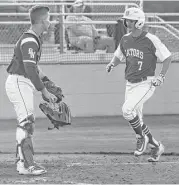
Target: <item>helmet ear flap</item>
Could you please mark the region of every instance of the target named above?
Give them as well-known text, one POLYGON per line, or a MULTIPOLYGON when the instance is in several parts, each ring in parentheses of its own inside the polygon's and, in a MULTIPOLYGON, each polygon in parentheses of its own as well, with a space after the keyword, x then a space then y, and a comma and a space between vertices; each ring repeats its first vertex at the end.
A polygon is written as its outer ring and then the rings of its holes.
POLYGON ((123 22, 124 26, 127 27, 126 19, 124 19, 123 22))

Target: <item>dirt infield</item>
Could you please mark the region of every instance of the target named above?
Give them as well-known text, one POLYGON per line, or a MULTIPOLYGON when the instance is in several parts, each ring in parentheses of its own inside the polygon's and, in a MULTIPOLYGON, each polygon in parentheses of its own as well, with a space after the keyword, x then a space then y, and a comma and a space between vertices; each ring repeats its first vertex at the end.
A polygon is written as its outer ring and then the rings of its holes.
POLYGON ((179 183, 179 159, 178 161, 179 151, 178 139, 179 131, 179 116, 147 116, 145 120, 153 132, 157 139, 161 140, 165 146, 166 150, 159 163, 147 163, 148 153, 140 157, 135 157, 132 155, 135 147, 135 137, 131 129, 124 119, 120 117, 77 118, 73 119, 73 125, 56 130, 48 131, 47 128, 49 126, 47 120, 37 120, 36 125, 36 131, 34 135, 34 142, 36 154, 35 156, 35 160, 43 164, 47 169, 48 173, 42 176, 37 177, 27 176, 21 176, 17 174, 14 163, 15 161, 15 121, 11 120, 5 121, 1 121, 0 142, 0 147, 1 151, 0 158, 0 164, 1 168, 0 175, 0 183, 23 184, 77 184, 110 184, 131 183, 144 184, 148 183, 157 184, 166 183, 168 184, 179 183))
POLYGON ((132 156, 126 155, 87 155, 80 154, 76 155, 74 154, 56 155, 58 154, 52 155, 53 154, 47 155, 37 155, 36 157, 37 161, 42 163, 47 169, 48 173, 42 176, 35 177, 29 176, 23 176, 17 175, 15 168, 14 161, 12 155, 5 156, 3 155, 0 156, 1 163, 1 174, 0 183, 10 183, 23 184, 34 183, 47 184, 51 183, 52 184, 56 183, 61 184, 106 184, 135 183, 139 184, 148 183, 148 184, 152 183, 156 184, 163 183, 179 183, 179 177, 178 173, 179 169, 179 160, 175 157, 163 157, 162 162, 158 163, 147 163, 146 160, 147 156, 136 158, 132 156))

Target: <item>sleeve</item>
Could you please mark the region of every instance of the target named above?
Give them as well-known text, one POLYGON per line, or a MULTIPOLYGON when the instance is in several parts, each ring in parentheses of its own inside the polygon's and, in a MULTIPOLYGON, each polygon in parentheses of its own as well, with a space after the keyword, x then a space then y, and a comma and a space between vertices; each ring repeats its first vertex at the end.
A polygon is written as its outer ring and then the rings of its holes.
POLYGON ((39 76, 38 71, 37 62, 37 58, 38 46, 39 48, 37 41, 33 38, 29 37, 22 40, 21 45, 22 58, 23 60, 25 71, 28 77, 31 81, 37 90, 40 91, 44 88, 44 85, 42 81, 39 76))
POLYGON ((121 62, 125 62, 126 61, 126 57, 124 55, 122 51, 122 46, 120 43, 114 54, 114 56, 116 56, 121 62))
POLYGON ((37 65, 33 65, 35 64, 29 62, 28 64, 27 62, 25 66, 24 64, 24 67, 28 77, 31 81, 35 87, 37 91, 39 91, 43 90, 45 86, 44 85, 42 81, 39 76, 38 71, 37 65))
POLYGON ((153 37, 151 37, 151 40, 155 48, 155 54, 158 59, 162 62, 166 59, 171 56, 171 53, 167 48, 161 41, 157 36, 153 35, 153 37))
POLYGON ((36 58, 37 60, 37 54, 39 46, 38 45, 37 40, 36 42, 35 38, 29 37, 30 38, 26 38, 21 41, 21 49, 23 60, 24 63, 29 62, 36 64, 37 63, 36 58))

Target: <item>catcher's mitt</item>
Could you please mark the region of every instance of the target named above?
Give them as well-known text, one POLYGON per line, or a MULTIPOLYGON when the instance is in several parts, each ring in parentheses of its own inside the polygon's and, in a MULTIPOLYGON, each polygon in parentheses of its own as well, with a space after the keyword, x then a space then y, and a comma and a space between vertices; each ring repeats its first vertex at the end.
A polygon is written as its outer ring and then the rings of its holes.
MULTIPOLYGON (((57 98, 56 104, 57 103, 58 103, 63 100, 61 99, 65 96, 62 94, 62 89, 58 86, 55 85, 55 83, 49 80, 47 81, 43 81, 44 85, 48 91, 52 94, 54 94, 57 98)), ((42 98, 46 101, 49 102, 48 98, 47 100, 42 94, 42 98)))
POLYGON ((59 129, 60 126, 71 125, 71 113, 69 108, 66 103, 65 103, 61 101, 60 103, 51 104, 46 102, 42 103, 40 103, 39 107, 42 111, 49 119, 53 125, 55 127, 51 128, 49 126, 48 130, 51 130, 55 128, 59 129))

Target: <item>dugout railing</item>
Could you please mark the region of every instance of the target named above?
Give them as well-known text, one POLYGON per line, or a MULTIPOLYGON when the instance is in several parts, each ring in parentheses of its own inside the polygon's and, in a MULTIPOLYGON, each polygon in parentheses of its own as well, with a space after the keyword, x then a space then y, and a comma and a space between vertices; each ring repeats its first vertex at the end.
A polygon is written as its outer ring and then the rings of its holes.
MULTIPOLYGON (((107 53, 103 52, 96 52, 92 54, 88 53, 88 54, 83 53, 69 52, 65 50, 65 31, 64 25, 71 23, 65 21, 64 17, 74 13, 66 13, 64 10, 64 6, 71 3, 62 2, 60 3, 0 3, 0 6, 8 6, 31 5, 35 5, 40 4, 52 6, 60 6, 60 12, 53 12, 49 14, 59 19, 51 21, 53 25, 58 24, 60 25, 59 38, 60 36, 59 43, 55 43, 54 40, 52 30, 50 35, 47 36, 45 42, 43 46, 45 51, 42 55, 42 62, 47 63, 65 63, 69 62, 78 63, 82 62, 91 63, 99 63, 99 61, 108 62, 110 58, 111 60, 112 54, 107 53)), ((0 21, 0 54, 1 52, 0 61, 2 63, 8 63, 10 60, 15 42, 23 31, 27 30, 29 26, 29 21, 20 20, 16 19, 15 22, 8 18, 15 17, 21 17, 28 16, 28 13, 19 13, 0 13, 0 19, 7 16, 7 20, 4 21, 0 21), (3 41, 3 36, 5 38, 3 41)), ((160 37, 163 42, 168 46, 173 53, 173 57, 176 62, 179 58, 179 55, 177 49, 179 46, 179 31, 175 26, 179 24, 179 21, 165 21, 159 16, 174 16, 179 15, 176 13, 146 13, 147 20, 146 25, 147 25, 147 29, 160 37)), ((116 20, 120 19, 123 14, 124 10, 128 7, 133 6, 138 7, 138 4, 134 3, 108 3, 104 2, 102 5, 105 6, 123 6, 123 9, 121 9, 121 12, 104 12, 80 13, 86 15, 90 15, 92 17, 97 17, 100 19, 87 23, 90 24, 94 24, 98 27, 99 31, 105 34, 106 24, 116 24, 116 20)), ((98 6, 102 6, 99 2, 91 4, 92 3, 86 3, 87 5, 98 6)), ((75 15, 81 15, 79 14, 76 13, 75 15)))

